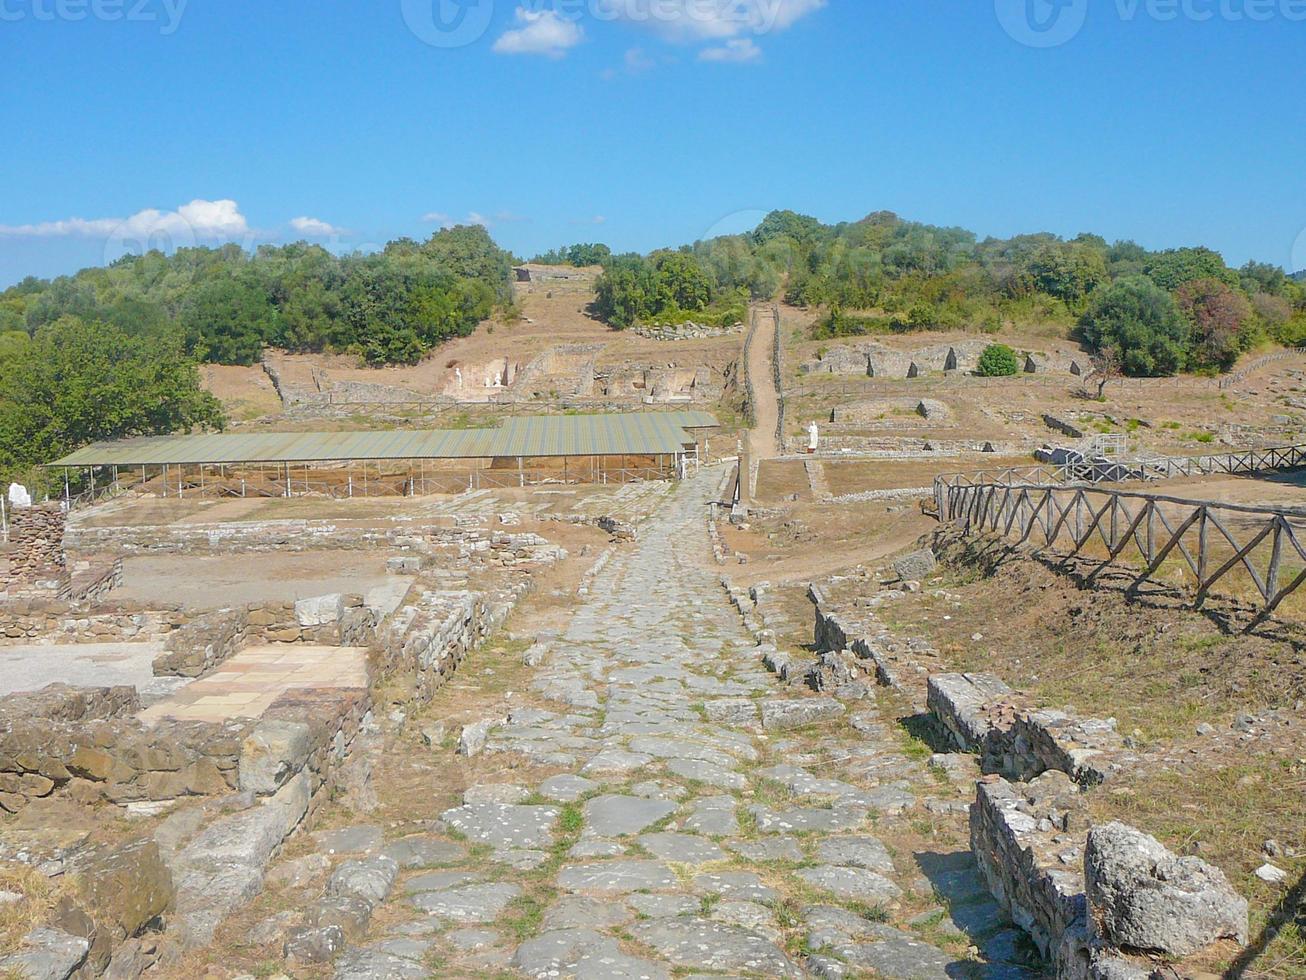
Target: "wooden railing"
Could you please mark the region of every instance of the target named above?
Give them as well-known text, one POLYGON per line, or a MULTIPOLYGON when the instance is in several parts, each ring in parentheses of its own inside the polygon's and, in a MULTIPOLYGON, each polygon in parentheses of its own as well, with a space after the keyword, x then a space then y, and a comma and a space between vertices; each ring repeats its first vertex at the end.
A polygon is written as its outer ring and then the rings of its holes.
POLYGON ((1089 584, 1108 568, 1132 565, 1137 574, 1128 590, 1135 593, 1145 583, 1170 578, 1177 566, 1184 583, 1194 586, 1193 605, 1199 609, 1220 583, 1233 587, 1241 576, 1245 588, 1229 593, 1236 598, 1245 598, 1249 581, 1259 610, 1248 629, 1260 624, 1306 581, 1306 551, 1298 539, 1306 523, 1306 510, 1244 506, 1100 488, 1010 483, 936 485, 940 521, 954 523, 966 532, 985 531, 1014 539, 1014 547, 1032 544, 1035 548, 1057 553, 1065 561, 1080 558, 1096 564, 1086 579, 1089 584))
POLYGON ((1186 477, 1217 475, 1243 475, 1306 467, 1306 443, 1287 446, 1251 449, 1187 457, 1158 457, 1147 459, 1106 458, 1058 465, 1035 465, 1003 469, 943 475, 935 478, 936 499, 942 507, 941 489, 958 486, 1023 484, 1057 486, 1086 483, 1091 484, 1153 481, 1186 477))

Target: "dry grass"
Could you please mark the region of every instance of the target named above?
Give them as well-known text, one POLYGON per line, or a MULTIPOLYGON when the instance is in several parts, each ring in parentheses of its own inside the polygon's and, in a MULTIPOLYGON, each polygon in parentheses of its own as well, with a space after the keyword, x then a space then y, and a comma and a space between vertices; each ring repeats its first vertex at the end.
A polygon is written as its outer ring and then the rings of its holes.
POLYGON ((18 901, 0 903, 0 955, 11 953, 19 947, 24 936, 47 920, 60 900, 73 893, 72 885, 67 878, 50 878, 28 865, 15 863, 0 863, 0 891, 22 896, 18 901))

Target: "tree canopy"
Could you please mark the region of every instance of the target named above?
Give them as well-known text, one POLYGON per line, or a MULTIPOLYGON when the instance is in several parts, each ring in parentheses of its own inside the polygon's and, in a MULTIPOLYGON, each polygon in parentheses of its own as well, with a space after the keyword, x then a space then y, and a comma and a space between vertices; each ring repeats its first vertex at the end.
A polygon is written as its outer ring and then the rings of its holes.
POLYGON ((186 351, 178 329, 153 334, 132 334, 115 325, 66 316, 39 328, 30 338, 17 343, 0 342, 0 481, 17 477, 30 481, 30 468, 59 457, 93 441, 143 435, 157 435, 203 427, 221 428, 225 421, 219 401, 201 387, 199 368, 186 351))
POLYGON ((1117 346, 1124 370, 1132 374, 1169 373, 1180 369, 1225 370, 1243 352, 1266 338, 1285 343, 1306 342, 1306 284, 1277 266, 1254 262, 1234 271, 1218 252, 1200 246, 1154 252, 1132 241, 1109 242, 1088 232, 1066 240, 1049 232, 979 240, 969 230, 910 222, 889 211, 875 212, 858 221, 831 225, 792 211, 774 211, 749 234, 724 236, 647 257, 623 256, 605 262, 597 313, 619 329, 639 321, 703 313, 701 279, 706 277, 707 310, 727 297, 776 298, 825 311, 811 330, 815 339, 899 331, 942 329, 996 330, 1005 325, 1053 327, 1068 335, 1117 346), (688 278, 697 285, 687 293, 680 289, 688 278))
POLYGON ((235 245, 124 257, 107 268, 95 268, 51 281, 28 279, 0 294, 0 332, 20 328, 30 333, 65 316, 117 326, 130 335, 153 335, 178 326, 188 351, 203 360, 229 364, 254 364, 268 344, 296 351, 338 351, 358 354, 374 364, 412 363, 445 339, 469 334, 480 321, 510 304, 512 257, 496 245, 482 226, 467 226, 442 230, 423 243, 404 238, 390 243, 381 252, 337 257, 319 246, 299 242, 280 247, 264 246, 251 255, 235 245))

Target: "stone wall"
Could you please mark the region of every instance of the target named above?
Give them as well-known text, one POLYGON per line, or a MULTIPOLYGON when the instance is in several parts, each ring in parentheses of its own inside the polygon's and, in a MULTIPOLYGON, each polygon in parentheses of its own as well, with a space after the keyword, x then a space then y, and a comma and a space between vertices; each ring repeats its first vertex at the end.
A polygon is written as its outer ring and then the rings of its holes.
POLYGON ((158 639, 185 621, 185 615, 177 610, 153 610, 131 604, 106 605, 41 598, 31 598, 0 602, 0 643, 99 643, 158 639))
POLYGON ((662 341, 672 341, 714 338, 742 333, 743 327, 742 322, 727 326, 713 327, 701 325, 689 321, 679 324, 638 325, 632 329, 634 333, 644 338, 662 341))
POLYGON ((242 648, 248 639, 249 615, 248 609, 222 609, 201 615, 175 630, 166 638, 166 652, 155 658, 152 669, 155 676, 170 676, 196 678, 206 675, 242 648))
POLYGON ((0 809, 15 813, 41 798, 64 793, 85 804, 102 800, 122 804, 228 792, 234 789, 245 722, 215 725, 193 722, 166 722, 149 729, 132 717, 141 707, 133 687, 81 689, 54 684, 37 693, 13 695, 0 700, 0 809))
POLYGON ((1044 958, 1056 965, 1059 978, 1089 977, 1089 931, 1082 870, 1083 840, 1089 824, 1078 789, 1064 773, 1051 771, 1026 784, 1015 785, 998 777, 988 777, 978 785, 977 799, 970 811, 971 846, 980 870, 995 898, 1036 944, 1044 958))
POLYGON ((61 595, 68 589, 69 578, 63 544, 66 514, 58 503, 12 509, 9 516, 8 568, 5 579, 0 581, 0 590, 12 597, 31 595, 61 595))

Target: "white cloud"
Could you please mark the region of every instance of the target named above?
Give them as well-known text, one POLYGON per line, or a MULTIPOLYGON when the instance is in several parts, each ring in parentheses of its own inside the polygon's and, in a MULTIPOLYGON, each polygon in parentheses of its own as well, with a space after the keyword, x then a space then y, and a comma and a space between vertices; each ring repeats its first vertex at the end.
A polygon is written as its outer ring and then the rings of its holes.
POLYGON ((312 237, 329 237, 344 234, 345 230, 320 219, 305 216, 293 218, 290 222, 291 227, 299 233, 312 237))
POLYGON ((631 74, 638 74, 650 70, 655 67, 655 61, 645 53, 642 48, 634 47, 625 52, 624 65, 627 72, 631 74))
POLYGON ((669 40, 690 43, 729 39, 748 33, 760 35, 782 32, 800 19, 825 7, 828 0, 596 0, 598 16, 602 19, 617 20, 648 29, 669 40))
POLYGON ((235 238, 249 233, 250 227, 235 201, 227 199, 212 201, 196 199, 174 211, 146 209, 125 218, 104 218, 86 219, 78 217, 23 225, 0 225, 0 236, 19 237, 73 237, 96 238, 111 237, 126 240, 167 240, 182 244, 210 238, 235 238))
MULTIPOLYGON (((423 215, 422 222, 438 224, 442 229, 447 229, 462 225, 479 225, 488 229, 492 223, 485 215, 472 210, 465 219, 459 220, 444 212, 429 212, 423 215)), ((509 221, 526 220, 507 213, 502 213, 497 217, 502 221, 509 221)))
POLYGON ((560 58, 584 39, 584 29, 572 20, 566 19, 554 10, 532 11, 520 6, 515 15, 517 22, 523 26, 509 30, 496 40, 492 48, 496 53, 515 55, 540 55, 552 58, 560 58))
POLYGON ((596 215, 572 220, 570 224, 577 225, 588 225, 599 226, 605 224, 608 220, 606 216, 602 215, 596 215))
POLYGON ((762 51, 751 39, 745 38, 727 40, 723 45, 706 48, 699 52, 699 60, 706 62, 743 64, 759 61, 762 56, 762 51))

